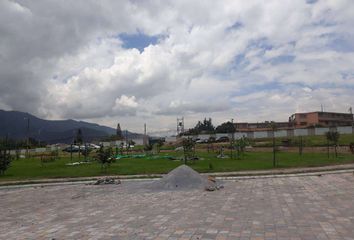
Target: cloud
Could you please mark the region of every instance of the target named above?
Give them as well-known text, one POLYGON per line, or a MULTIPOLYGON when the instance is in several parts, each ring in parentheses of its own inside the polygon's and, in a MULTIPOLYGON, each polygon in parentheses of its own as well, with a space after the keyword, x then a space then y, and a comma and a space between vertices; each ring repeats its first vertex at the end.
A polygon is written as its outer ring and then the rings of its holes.
POLYGON ((225 111, 230 109, 229 103, 225 102, 215 102, 211 103, 196 101, 192 102, 184 101, 185 102, 177 101, 173 101, 168 105, 169 106, 164 108, 157 111, 156 114, 163 115, 169 115, 176 116, 189 114, 200 113, 207 114, 225 111))
POLYGON ((134 115, 136 114, 136 110, 139 104, 136 101, 136 100, 135 96, 130 96, 122 95, 121 97, 116 99, 115 101, 115 105, 113 107, 113 112, 117 114, 124 115, 134 115))
POLYGON ((176 116, 185 115, 186 124, 194 125, 199 118, 213 116, 215 124, 232 118, 250 121, 287 120, 287 116, 296 111, 314 111, 322 104, 332 111, 344 111, 354 104, 352 97, 354 89, 354 48, 350 40, 354 38, 353 17, 354 6, 350 0, 334 1, 329 0, 317 1, 266 1, 254 0, 243 2, 230 0, 218 1, 207 0, 193 1, 109 1, 79 0, 69 4, 64 1, 13 1, 5 0, 0 2, 0 107, 31 112, 44 118, 72 118, 95 121, 113 126, 119 121, 131 129, 140 129, 141 122, 148 121, 151 128, 174 128, 176 116))

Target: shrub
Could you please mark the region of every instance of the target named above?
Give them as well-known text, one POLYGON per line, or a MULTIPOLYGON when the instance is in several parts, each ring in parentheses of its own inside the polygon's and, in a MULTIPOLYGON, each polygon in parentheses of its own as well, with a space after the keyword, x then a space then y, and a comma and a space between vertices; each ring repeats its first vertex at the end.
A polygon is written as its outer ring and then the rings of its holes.
POLYGON ((104 170, 104 172, 107 172, 107 168, 109 167, 112 162, 114 162, 114 158, 112 156, 112 150, 113 149, 109 148, 105 150, 104 150, 103 146, 101 146, 97 153, 96 159, 101 165, 101 170, 104 170))
POLYGON ((11 157, 9 152, 5 150, 0 150, 0 175, 3 175, 8 168, 10 167, 11 161, 11 157))

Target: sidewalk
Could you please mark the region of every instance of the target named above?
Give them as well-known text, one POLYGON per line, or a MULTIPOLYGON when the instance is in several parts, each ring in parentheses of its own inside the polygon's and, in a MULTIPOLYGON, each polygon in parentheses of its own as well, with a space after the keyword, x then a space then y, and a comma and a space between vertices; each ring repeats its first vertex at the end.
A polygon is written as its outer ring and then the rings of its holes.
MULTIPOLYGON (((214 176, 220 179, 232 179, 253 178, 282 176, 286 176, 301 175, 334 173, 337 171, 341 172, 346 171, 344 172, 354 171, 354 163, 350 163, 352 164, 337 165, 318 167, 294 168, 280 169, 262 170, 244 171, 226 172, 204 173, 200 173, 203 175, 207 175, 214 176)), ((160 178, 164 175, 162 174, 142 174, 138 175, 114 175, 102 176, 88 177, 66 178, 44 179, 37 179, 6 181, 0 182, 0 186, 32 185, 41 184, 53 184, 57 185, 70 183, 75 184, 90 182, 98 180, 98 179, 107 177, 115 179, 128 180, 146 180, 160 178)))

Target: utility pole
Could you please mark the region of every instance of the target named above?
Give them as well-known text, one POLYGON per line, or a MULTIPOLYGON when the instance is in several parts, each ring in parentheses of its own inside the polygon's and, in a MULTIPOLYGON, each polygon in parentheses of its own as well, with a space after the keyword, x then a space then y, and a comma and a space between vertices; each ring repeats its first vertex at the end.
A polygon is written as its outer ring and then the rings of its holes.
POLYGON ((146 123, 144 123, 144 134, 143 145, 146 146, 147 144, 147 134, 146 123))
POLYGON ((276 165, 276 161, 275 157, 276 151, 275 146, 275 142, 274 129, 273 132, 273 136, 272 140, 273 148, 273 167, 277 166, 276 165))
POLYGON ((125 130, 125 133, 126 145, 128 145, 128 130, 125 130))
POLYGON ((231 149, 231 159, 233 159, 233 155, 234 141, 234 122, 233 124, 234 119, 232 117, 231 121, 232 125, 232 132, 231 147, 230 145, 231 149))
POLYGON ((126 152, 128 156, 129 154, 129 152, 130 148, 129 150, 130 147, 128 143, 129 143, 128 138, 128 130, 125 130, 125 134, 126 144, 126 152))
POLYGON ((73 160, 73 145, 71 142, 70 147, 70 159, 72 163, 73 160))
POLYGON ((235 129, 234 124, 234 120, 232 117, 231 121, 232 125, 232 139, 234 142, 234 137, 235 129))
POLYGON ((299 155, 302 156, 303 152, 303 140, 302 136, 300 136, 299 149, 299 155))

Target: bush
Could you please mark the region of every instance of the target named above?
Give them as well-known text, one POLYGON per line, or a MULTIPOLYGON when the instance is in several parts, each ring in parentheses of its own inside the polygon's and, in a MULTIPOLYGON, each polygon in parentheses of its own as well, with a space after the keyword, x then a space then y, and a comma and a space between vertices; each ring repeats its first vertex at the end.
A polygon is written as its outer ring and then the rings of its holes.
POLYGON ((11 162, 11 158, 10 153, 5 150, 0 150, 0 175, 3 175, 5 172, 10 166, 11 162))
POLYGON ((354 153, 354 142, 351 142, 349 145, 350 150, 353 155, 354 153))
POLYGON ((109 167, 112 162, 114 162, 114 158, 112 156, 112 149, 110 148, 106 149, 106 150, 101 146, 97 153, 96 159, 101 165, 101 169, 105 171, 103 172, 107 172, 107 168, 109 167))
POLYGON ((325 135, 327 139, 328 142, 332 142, 334 147, 335 155, 337 158, 337 150, 338 142, 340 135, 338 132, 329 131, 325 133, 325 135))
POLYGON ((189 160, 194 159, 195 155, 195 143, 192 138, 186 138, 188 139, 183 139, 182 146, 183 144, 184 158, 184 163, 186 164, 188 159, 189 160))

